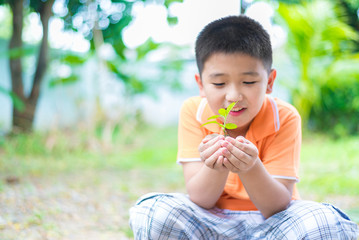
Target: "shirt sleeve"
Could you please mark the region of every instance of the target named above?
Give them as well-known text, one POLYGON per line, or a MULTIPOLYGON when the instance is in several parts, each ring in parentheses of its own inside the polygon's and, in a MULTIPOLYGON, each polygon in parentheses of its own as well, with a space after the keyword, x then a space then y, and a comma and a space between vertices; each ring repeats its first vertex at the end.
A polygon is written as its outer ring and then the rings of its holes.
POLYGON ((201 123, 197 121, 196 117, 198 105, 193 99, 187 99, 183 104, 181 108, 179 116, 178 135, 178 146, 177 163, 200 161, 200 156, 198 151, 198 147, 204 137, 207 135, 203 127, 201 127, 201 123))
POLYGON ((300 152, 301 146, 301 120, 299 114, 296 112, 290 112, 282 116, 280 129, 277 133, 272 136, 264 146, 263 153, 261 159, 264 165, 267 170, 273 177, 277 178, 292 179, 298 181, 299 177, 298 171, 299 171, 300 152))

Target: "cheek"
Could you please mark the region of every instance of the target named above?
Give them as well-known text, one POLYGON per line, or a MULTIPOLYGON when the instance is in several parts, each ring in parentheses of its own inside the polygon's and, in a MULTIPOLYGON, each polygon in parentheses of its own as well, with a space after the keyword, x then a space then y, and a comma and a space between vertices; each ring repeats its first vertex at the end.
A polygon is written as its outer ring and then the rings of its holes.
POLYGON ((214 114, 218 114, 218 110, 222 107, 222 102, 212 94, 211 94, 207 95, 208 106, 209 105, 211 109, 214 114))
POLYGON ((220 107, 219 105, 219 101, 210 96, 209 98, 207 97, 208 102, 209 106, 213 107, 211 108, 217 108, 215 109, 211 109, 216 112, 218 111, 220 107))
POLYGON ((265 89, 259 88, 261 89, 257 89, 251 93, 248 97, 248 100, 251 104, 256 110, 260 109, 262 105, 265 98, 266 93, 265 89))

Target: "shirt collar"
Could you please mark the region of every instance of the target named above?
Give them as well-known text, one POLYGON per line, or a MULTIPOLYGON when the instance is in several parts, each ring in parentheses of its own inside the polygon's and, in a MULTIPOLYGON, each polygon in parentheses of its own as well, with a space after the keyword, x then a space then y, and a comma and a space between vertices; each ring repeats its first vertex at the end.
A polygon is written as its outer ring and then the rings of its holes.
POLYGON ((261 109, 257 115, 252 122, 249 129, 247 133, 247 135, 252 135, 253 139, 253 140, 257 141, 262 139, 277 132, 280 128, 279 114, 278 107, 276 102, 271 96, 267 95, 266 96, 264 102, 261 109))

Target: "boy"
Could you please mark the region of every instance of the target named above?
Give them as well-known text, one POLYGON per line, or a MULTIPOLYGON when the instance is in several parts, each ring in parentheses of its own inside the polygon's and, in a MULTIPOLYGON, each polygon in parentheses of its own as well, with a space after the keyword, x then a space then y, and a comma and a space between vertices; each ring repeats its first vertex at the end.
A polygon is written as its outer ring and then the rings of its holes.
POLYGON ((356 239, 359 231, 357 225, 349 220, 345 214, 331 205, 298 200, 299 196, 295 184, 298 179, 298 173, 301 138, 301 123, 299 114, 293 106, 278 99, 269 97, 276 77, 276 71, 272 68, 272 50, 269 36, 260 24, 245 16, 231 16, 210 23, 200 33, 196 42, 196 57, 199 73, 195 78, 200 91, 200 97, 193 97, 185 101, 181 109, 178 134, 178 162, 182 164, 188 196, 181 194, 150 194, 142 197, 130 211, 130 223, 136 239, 356 239), (210 116, 234 102, 236 103, 226 122, 236 123, 237 129, 227 130, 228 136, 223 136, 219 127, 214 124, 202 126, 210 116))

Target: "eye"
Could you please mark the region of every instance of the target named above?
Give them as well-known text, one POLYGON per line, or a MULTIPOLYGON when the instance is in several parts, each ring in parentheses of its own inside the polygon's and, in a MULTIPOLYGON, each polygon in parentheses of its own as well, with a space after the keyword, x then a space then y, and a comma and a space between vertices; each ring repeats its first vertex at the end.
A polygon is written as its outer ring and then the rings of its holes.
POLYGON ((225 84, 223 83, 213 83, 214 86, 223 86, 225 84))
POLYGON ((256 81, 247 81, 243 82, 244 84, 249 85, 256 83, 256 81))

